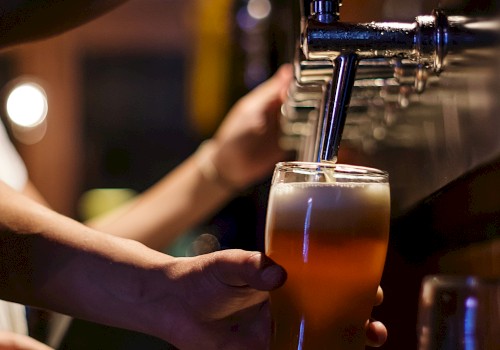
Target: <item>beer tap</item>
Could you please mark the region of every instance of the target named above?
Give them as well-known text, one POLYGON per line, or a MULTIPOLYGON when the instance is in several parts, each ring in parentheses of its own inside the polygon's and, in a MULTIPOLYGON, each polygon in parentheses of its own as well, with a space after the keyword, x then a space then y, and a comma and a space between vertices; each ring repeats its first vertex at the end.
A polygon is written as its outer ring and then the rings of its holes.
POLYGON ((337 155, 354 86, 362 80, 384 79, 405 86, 411 85, 411 92, 423 93, 430 75, 438 77, 445 67, 448 58, 468 50, 491 46, 498 41, 498 26, 470 25, 479 23, 468 18, 454 16, 449 18, 442 10, 434 10, 431 15, 417 16, 413 23, 390 22, 349 23, 340 21, 341 0, 300 0, 301 16, 300 36, 297 45, 295 61, 295 80, 290 90, 290 97, 285 110, 285 119, 301 119, 303 123, 314 126, 316 131, 303 132, 302 151, 302 160, 319 161, 336 161, 337 155), (305 107, 307 111, 306 116, 302 116, 296 111, 305 107), (310 113, 311 108, 317 113, 310 113), (413 72, 410 76, 407 71, 413 72))
MULTIPOLYGON (((335 56, 325 56, 324 59, 331 60, 333 67, 332 75, 331 79, 325 81, 320 108, 319 118, 317 122, 317 133, 315 137, 317 141, 314 146, 315 161, 336 161, 338 150, 353 86, 358 62, 358 56, 356 52, 352 50, 339 51, 335 56)), ((310 5, 310 14, 309 19, 305 24, 302 32, 306 33, 309 26, 309 20, 316 22, 320 24, 330 26, 338 23, 341 0, 337 1, 312 1, 310 5)), ((302 41, 301 45, 303 49, 307 47, 307 42, 302 41)), ((307 50, 303 50, 304 54, 307 60, 309 52, 307 50)))

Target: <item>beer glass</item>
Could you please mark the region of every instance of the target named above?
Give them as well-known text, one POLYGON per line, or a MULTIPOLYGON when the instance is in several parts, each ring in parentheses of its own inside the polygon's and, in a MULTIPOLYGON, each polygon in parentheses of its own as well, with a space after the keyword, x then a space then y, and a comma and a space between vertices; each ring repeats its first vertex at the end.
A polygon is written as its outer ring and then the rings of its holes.
POLYGON ((284 287, 270 293, 270 303, 274 326, 270 349, 275 350, 317 350, 324 349, 347 350, 360 350, 365 348, 365 325, 370 316, 384 267, 389 235, 390 209, 390 193, 387 173, 376 169, 341 164, 305 162, 283 162, 276 165, 271 186, 266 225, 266 254, 287 270, 288 277, 284 287))
POLYGON ((428 275, 423 279, 420 297, 417 329, 419 343, 418 350, 500 350, 500 281, 483 279, 475 276, 447 275, 428 275))

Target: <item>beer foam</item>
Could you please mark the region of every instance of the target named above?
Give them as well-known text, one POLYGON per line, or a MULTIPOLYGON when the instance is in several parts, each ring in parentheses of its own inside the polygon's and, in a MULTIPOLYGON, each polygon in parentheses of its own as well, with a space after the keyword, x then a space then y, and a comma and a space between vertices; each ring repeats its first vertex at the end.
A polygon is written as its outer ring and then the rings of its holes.
POLYGON ((271 188, 269 207, 269 212, 274 212, 273 221, 280 226, 296 225, 298 221, 303 220, 305 213, 312 210, 314 220, 321 220, 323 225, 328 225, 332 220, 349 222, 358 220, 360 216, 388 215, 390 208, 390 192, 388 183, 351 183, 336 182, 334 183, 284 183, 276 184, 271 188))
POLYGON ((385 183, 380 183, 326 182, 324 183, 282 183, 274 185, 271 191, 271 195, 277 198, 275 200, 282 200, 288 202, 302 202, 313 198, 320 202, 324 202, 329 204, 333 201, 351 201, 363 197, 363 201, 377 200, 377 198, 384 197, 389 191, 389 185, 385 183))

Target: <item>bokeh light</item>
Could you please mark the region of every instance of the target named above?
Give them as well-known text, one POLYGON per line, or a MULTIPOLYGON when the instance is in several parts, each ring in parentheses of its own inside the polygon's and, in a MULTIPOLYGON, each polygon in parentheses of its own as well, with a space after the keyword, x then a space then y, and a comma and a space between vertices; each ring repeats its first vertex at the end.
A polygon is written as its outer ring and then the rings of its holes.
POLYGON ((269 16, 271 12, 272 7, 270 1, 268 0, 250 0, 247 6, 247 10, 249 14, 252 18, 259 19, 257 20, 263 19, 269 16))
POLYGON ((19 126, 29 128, 34 127, 42 123, 46 118, 48 110, 48 103, 46 94, 43 88, 38 84, 31 82, 22 82, 13 87, 11 91, 8 94, 6 104, 6 109, 9 119, 15 124, 19 126))

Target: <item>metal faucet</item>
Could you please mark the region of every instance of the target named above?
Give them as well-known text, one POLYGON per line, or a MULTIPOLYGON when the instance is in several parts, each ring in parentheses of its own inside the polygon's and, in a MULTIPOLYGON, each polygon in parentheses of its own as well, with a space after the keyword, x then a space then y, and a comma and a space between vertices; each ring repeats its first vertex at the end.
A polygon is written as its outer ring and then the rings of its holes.
POLYGON ((442 10, 434 10, 431 15, 418 16, 413 23, 388 22, 348 23, 340 21, 341 0, 300 0, 301 12, 301 33, 297 44, 295 62, 295 80, 290 90, 290 96, 284 110, 285 122, 294 124, 295 132, 301 136, 299 158, 311 161, 336 161, 353 89, 357 82, 377 81, 381 79, 389 80, 401 85, 411 86, 411 92, 422 93, 430 76, 437 77, 445 68, 446 60, 467 50, 491 46, 498 41, 498 26, 478 25, 477 21, 463 17, 447 17, 442 10), (304 128, 296 128, 300 124, 304 128))

